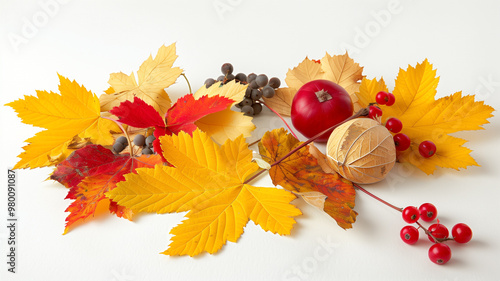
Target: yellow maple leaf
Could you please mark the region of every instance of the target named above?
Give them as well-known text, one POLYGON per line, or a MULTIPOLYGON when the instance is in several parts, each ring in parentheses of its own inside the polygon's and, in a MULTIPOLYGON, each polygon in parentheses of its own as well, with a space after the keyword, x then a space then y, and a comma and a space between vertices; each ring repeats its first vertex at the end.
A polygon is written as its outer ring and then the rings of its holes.
POLYGON ((100 96, 101 106, 101 111, 108 111, 122 102, 126 100, 132 101, 136 95, 147 103, 152 105, 163 117, 171 105, 171 101, 164 89, 173 84, 181 74, 183 70, 177 67, 172 67, 177 57, 175 43, 168 46, 161 46, 154 60, 150 54, 148 59, 144 61, 137 72, 138 83, 136 80, 134 73, 127 75, 121 72, 117 73, 112 73, 108 82, 111 86, 104 94, 100 96))
POLYGON ((300 210, 289 202, 296 198, 291 192, 275 188, 257 187, 247 184, 246 180, 260 168, 252 160, 252 154, 242 136, 233 141, 229 140, 219 147, 206 133, 196 129, 191 136, 183 132, 178 135, 164 136, 160 138, 165 158, 175 167, 157 166, 153 169, 137 169, 137 174, 128 174, 125 181, 119 183, 115 189, 107 193, 107 196, 119 204, 135 211, 163 213, 188 211, 186 220, 170 231, 174 236, 168 249, 162 254, 173 255, 197 255, 202 252, 215 253, 228 241, 235 242, 243 232, 243 228, 250 219, 267 231, 284 235, 289 234, 295 222, 294 217, 301 214, 300 210))
POLYGON ((382 77, 379 81, 375 78, 371 80, 366 78, 364 78, 361 82, 359 89, 356 93, 358 99, 358 103, 361 108, 365 108, 371 103, 375 101, 374 97, 378 92, 382 91, 389 92, 389 91, 382 77))
MULTIPOLYGON (((256 127, 252 122, 253 117, 246 116, 242 113, 233 111, 229 106, 227 109, 207 115, 195 122, 195 125, 203 131, 207 133, 218 143, 223 143, 228 139, 233 140, 242 135, 248 138, 256 127)), ((247 86, 233 81, 231 81, 223 85, 219 81, 208 88, 204 85, 194 93, 195 100, 205 96, 211 97, 216 96, 226 97, 235 101, 233 105, 243 100, 247 86)))
POLYGON ((263 97, 265 104, 283 116, 291 116, 291 108, 294 96, 298 90, 291 88, 280 88, 275 90, 275 95, 271 98, 263 97))
POLYGON ((60 83, 59 90, 61 95, 51 92, 37 91, 37 96, 27 96, 23 99, 17 100, 8 104, 17 112, 23 123, 47 129, 38 133, 25 141, 30 144, 24 147, 24 152, 19 155, 21 159, 13 168, 33 168, 54 165, 66 158, 73 150, 75 140, 82 139, 96 144, 109 145, 113 143, 112 132, 120 131, 118 127, 113 121, 101 118, 99 100, 94 94, 77 83, 59 75, 60 83))
POLYGON ((231 99, 235 101, 233 104, 240 102, 244 97, 247 86, 233 80, 223 85, 222 86, 222 82, 217 82, 212 85, 208 88, 204 85, 195 92, 194 95, 195 99, 199 99, 203 96, 211 97, 216 95, 218 96, 225 97, 231 99))
POLYGON ((326 79, 338 84, 342 87, 350 94, 354 107, 355 112, 361 108, 357 102, 358 98, 355 92, 359 90, 360 81, 363 77, 362 73, 363 68, 346 54, 342 55, 336 55, 332 56, 327 53, 320 61, 314 61, 306 57, 298 66, 288 70, 285 80, 288 88, 280 88, 277 92, 279 98, 271 101, 271 99, 265 99, 263 100, 279 113, 285 116, 290 116, 290 112, 291 104, 296 93, 305 83, 315 80, 322 79, 326 79))
POLYGON ((342 55, 331 56, 327 53, 321 60, 321 66, 324 72, 324 79, 332 81, 338 84, 346 90, 351 96, 359 89, 360 81, 363 77, 362 72, 364 67, 362 67, 346 54, 342 55))
MULTIPOLYGON (((393 93, 396 99, 395 105, 389 106, 381 106, 383 111, 382 123, 391 117, 397 117, 403 124, 402 132, 410 137, 412 143, 409 149, 398 153, 398 161, 403 162, 409 162, 428 174, 432 174, 437 167, 443 167, 456 169, 465 168, 469 166, 478 165, 470 155, 471 149, 461 146, 467 141, 447 134, 465 130, 474 130, 483 129, 482 125, 490 122, 486 120, 492 116, 493 108, 480 101, 475 101, 474 96, 464 96, 459 92, 436 100, 435 98, 439 77, 436 77, 436 71, 426 59, 415 67, 409 66, 407 70, 400 69, 393 93), (424 140, 429 140, 435 143, 437 147, 435 155, 429 158, 421 157, 417 147, 424 140)), ((365 106, 374 101, 376 94, 380 91, 387 91, 384 81, 373 79, 363 79, 358 94, 360 105, 365 106)))
POLYGON ((288 70, 285 80, 286 84, 291 88, 297 90, 301 87, 306 83, 315 80, 320 79, 324 79, 324 72, 322 69, 321 64, 314 61, 306 57, 298 66, 288 70))

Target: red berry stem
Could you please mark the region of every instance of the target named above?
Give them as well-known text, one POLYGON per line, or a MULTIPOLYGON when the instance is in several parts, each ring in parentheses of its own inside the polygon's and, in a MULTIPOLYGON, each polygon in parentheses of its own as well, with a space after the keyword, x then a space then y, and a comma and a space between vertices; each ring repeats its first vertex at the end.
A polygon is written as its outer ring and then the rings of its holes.
MULTIPOLYGON (((391 204, 388 202, 378 197, 365 189, 359 185, 355 183, 352 184, 357 188, 357 189, 361 191, 380 202, 400 212, 404 211, 403 210, 403 209, 391 204)), ((415 223, 419 226, 419 228, 423 229, 426 234, 430 236, 436 241, 439 243, 442 242, 450 240, 455 240, 452 238, 437 238, 433 236, 431 232, 420 223, 421 222, 416 221, 415 223)))
POLYGON ((355 183, 352 184, 359 190, 363 192, 371 197, 388 206, 400 212, 404 211, 403 210, 403 208, 400 208, 394 205, 393 205, 386 201, 382 199, 371 193, 359 185, 355 183))
POLYGON ((416 223, 419 227, 420 228, 424 230, 425 234, 429 235, 436 243, 440 243, 445 241, 454 240, 454 239, 449 237, 445 238, 437 238, 426 228, 420 223, 417 221, 416 223))
POLYGON ((289 130, 293 136, 297 139, 298 139, 297 135, 294 132, 289 125, 279 113, 273 109, 268 105, 264 102, 262 101, 260 101, 258 102, 264 105, 274 113, 282 120, 289 130))

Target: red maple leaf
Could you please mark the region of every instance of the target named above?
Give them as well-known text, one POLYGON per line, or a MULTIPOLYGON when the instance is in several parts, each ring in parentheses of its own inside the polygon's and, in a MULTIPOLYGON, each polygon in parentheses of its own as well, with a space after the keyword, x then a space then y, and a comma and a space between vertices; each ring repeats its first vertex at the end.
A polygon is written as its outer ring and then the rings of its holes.
POLYGON ((207 115, 224 110, 233 104, 234 100, 225 97, 217 96, 210 97, 206 96, 196 99, 194 98, 193 94, 188 94, 176 100, 178 101, 168 110, 164 120, 160 115, 151 105, 149 105, 139 98, 135 97, 133 102, 127 101, 122 102, 119 106, 113 108, 110 112, 119 118, 120 122, 138 128, 155 127, 154 135, 156 139, 153 143, 154 150, 160 155, 165 162, 159 140, 159 136, 177 134, 181 131, 191 134, 197 127, 195 122, 207 115))
POLYGON ((158 155, 152 156, 148 156, 132 157, 128 154, 123 154, 115 155, 110 150, 98 145, 91 144, 77 150, 66 159, 56 166, 56 169, 50 178, 57 181, 70 189, 66 198, 74 200, 65 211, 70 213, 66 219, 66 226, 64 234, 68 232, 70 226, 76 222, 84 220, 90 216, 95 214, 98 204, 107 204, 110 212, 115 214, 119 217, 123 217, 131 220, 133 214, 132 211, 115 203, 105 198, 105 193, 115 188, 117 183, 124 180, 124 175, 130 173, 135 173, 137 168, 146 167, 152 167, 163 162, 158 155))

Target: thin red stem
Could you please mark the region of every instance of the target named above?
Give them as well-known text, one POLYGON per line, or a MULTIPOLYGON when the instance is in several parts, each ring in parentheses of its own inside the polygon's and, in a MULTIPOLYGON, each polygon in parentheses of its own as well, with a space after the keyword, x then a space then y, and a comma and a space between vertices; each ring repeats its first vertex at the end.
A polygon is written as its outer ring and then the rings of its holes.
POLYGON ((363 108, 354 115, 348 118, 341 122, 336 124, 325 130, 321 132, 304 142, 300 145, 294 149, 292 150, 280 159, 271 165, 272 166, 276 165, 280 163, 294 153, 302 148, 320 137, 324 134, 332 130, 350 120, 357 118, 361 116, 365 116, 367 114, 368 110, 365 108, 363 108))
MULTIPOLYGON (((339 123, 327 129, 311 138, 304 142, 300 145, 272 164, 271 163, 271 167, 277 165, 297 151, 304 147, 318 138, 329 131, 341 125, 346 122, 358 117, 362 116, 366 116, 368 113, 368 109, 364 108, 363 108, 354 115, 339 123)), ((249 183, 251 181, 266 171, 267 170, 261 170, 253 176, 246 180, 244 183, 245 184, 249 183)))
POLYGON ((264 102, 262 101, 258 101, 262 104, 263 104, 274 113, 282 120, 289 130, 293 136, 297 139, 298 139, 297 135, 294 132, 289 125, 279 113, 273 109, 268 105, 264 102))
POLYGON ((260 139, 257 140, 249 144, 248 143, 248 147, 252 146, 260 142, 262 140, 260 139))
MULTIPOLYGON (((455 240, 452 238, 437 238, 426 228, 423 225, 417 221, 418 222, 415 222, 420 228, 424 230, 425 234, 429 235, 433 239, 438 243, 445 242, 443 241, 455 240)), ((439 221, 438 219, 438 223, 439 225, 439 221)))
POLYGON ((361 191, 373 198, 386 205, 400 212, 404 211, 403 210, 403 208, 400 208, 394 205, 393 205, 386 201, 382 199, 371 193, 359 185, 355 183, 352 184, 361 191))

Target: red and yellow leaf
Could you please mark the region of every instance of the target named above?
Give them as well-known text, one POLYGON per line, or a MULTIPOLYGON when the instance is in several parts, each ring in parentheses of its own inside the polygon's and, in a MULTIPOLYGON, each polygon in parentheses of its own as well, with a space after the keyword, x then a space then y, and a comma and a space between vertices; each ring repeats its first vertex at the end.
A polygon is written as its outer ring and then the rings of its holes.
MULTIPOLYGON (((115 155, 110 150, 98 145, 88 145, 76 151, 65 160, 58 165, 51 178, 59 182, 70 189, 66 198, 74 200, 66 210, 70 213, 66 219, 66 226, 64 234, 66 234, 74 223, 84 220, 91 216, 95 213, 97 206, 105 197, 105 193, 115 188, 117 183, 124 180, 124 175, 130 173, 135 173, 137 168, 146 167, 153 167, 157 164, 163 163, 159 155, 149 156, 132 157, 126 154, 115 155)), ((112 201, 108 203, 110 212, 130 220, 133 214, 130 210, 118 205, 112 201)))
MULTIPOLYGON (((324 205, 324 211, 337 221, 338 225, 345 229, 350 228, 355 221, 357 214, 353 209, 355 204, 355 191, 352 183, 342 178, 336 172, 326 173, 318 161, 309 151, 307 146, 300 149, 284 160, 270 169, 269 173, 275 185, 280 185, 290 191, 295 192, 300 195, 307 194, 311 192, 320 192, 327 196, 324 205)), ((266 132, 259 143, 259 150, 261 155, 264 160, 271 164, 278 161, 302 143, 282 128, 266 132)))

